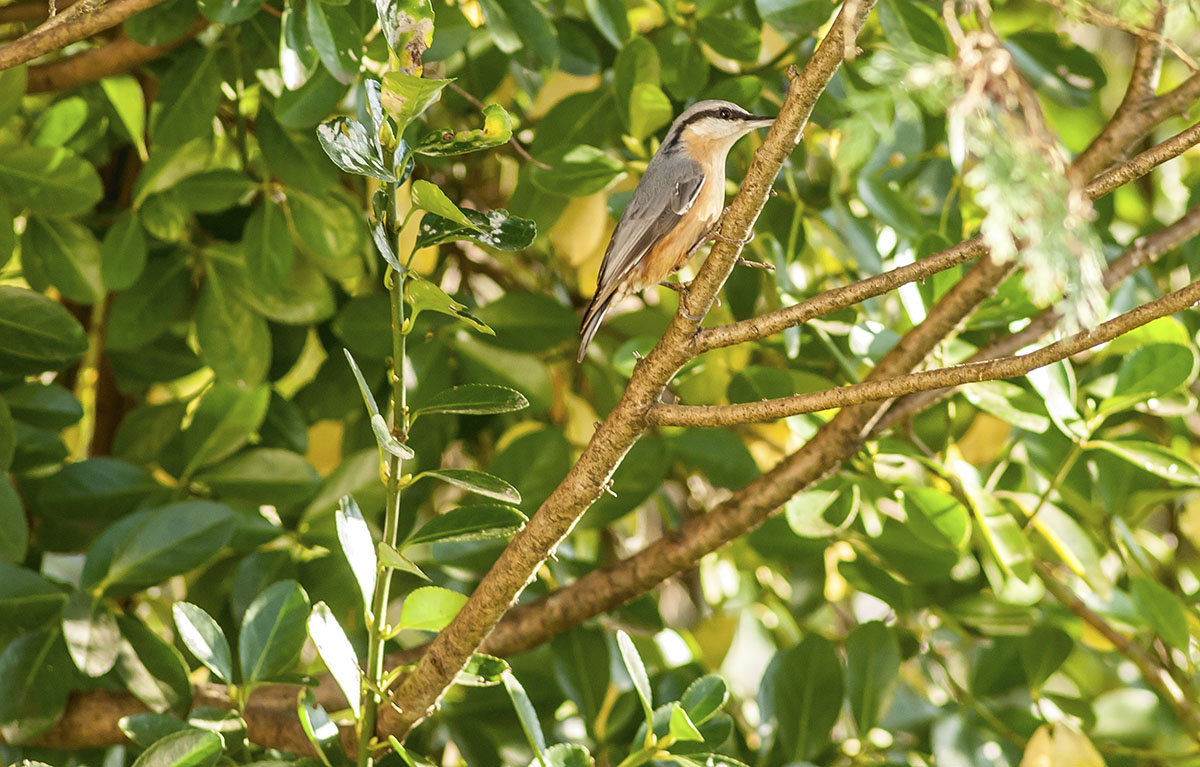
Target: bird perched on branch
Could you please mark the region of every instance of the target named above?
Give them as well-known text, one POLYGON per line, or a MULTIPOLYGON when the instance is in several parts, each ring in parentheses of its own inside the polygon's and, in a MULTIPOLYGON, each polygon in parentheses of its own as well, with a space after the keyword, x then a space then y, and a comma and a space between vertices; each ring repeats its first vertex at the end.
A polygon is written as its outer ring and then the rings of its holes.
POLYGON ((774 117, 753 115, 730 101, 706 100, 694 104, 677 117, 643 175, 610 240, 599 273, 596 291, 584 314, 580 331, 584 335, 577 358, 580 362, 610 307, 626 295, 657 285, 682 266, 706 242, 713 238, 723 212, 726 156, 735 142, 755 129, 770 126, 774 117))

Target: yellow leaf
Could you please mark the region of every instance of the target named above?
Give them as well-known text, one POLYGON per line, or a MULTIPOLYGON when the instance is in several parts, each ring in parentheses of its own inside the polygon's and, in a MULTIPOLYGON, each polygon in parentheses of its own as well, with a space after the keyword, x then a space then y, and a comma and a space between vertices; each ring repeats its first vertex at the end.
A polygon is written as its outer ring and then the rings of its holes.
POLYGON ((1061 722, 1054 725, 1042 725, 1035 733, 1028 743, 1019 767, 1105 767, 1105 762, 1086 735, 1061 722))

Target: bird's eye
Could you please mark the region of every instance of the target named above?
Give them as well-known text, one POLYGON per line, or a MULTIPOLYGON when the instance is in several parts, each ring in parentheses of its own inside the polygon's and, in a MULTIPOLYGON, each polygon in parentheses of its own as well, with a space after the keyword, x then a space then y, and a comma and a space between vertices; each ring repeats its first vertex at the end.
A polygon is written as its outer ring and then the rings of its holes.
POLYGON ((726 108, 722 108, 719 112, 719 116, 723 119, 732 119, 732 111, 726 108))

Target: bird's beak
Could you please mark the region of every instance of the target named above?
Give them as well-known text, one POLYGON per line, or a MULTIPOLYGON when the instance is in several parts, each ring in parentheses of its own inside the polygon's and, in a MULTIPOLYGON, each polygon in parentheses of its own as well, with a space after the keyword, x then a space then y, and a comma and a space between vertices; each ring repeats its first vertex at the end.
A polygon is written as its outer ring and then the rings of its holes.
POLYGON ((752 116, 746 123, 755 129, 769 127, 773 124, 776 118, 775 116, 752 116))

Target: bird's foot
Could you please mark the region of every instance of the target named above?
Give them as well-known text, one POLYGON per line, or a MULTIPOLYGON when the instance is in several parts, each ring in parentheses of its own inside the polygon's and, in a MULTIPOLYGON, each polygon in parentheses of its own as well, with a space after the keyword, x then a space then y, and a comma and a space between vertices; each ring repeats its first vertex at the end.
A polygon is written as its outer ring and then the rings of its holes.
POLYGON ((682 293, 690 287, 692 281, 678 282, 673 282, 663 281, 659 283, 660 286, 676 292, 682 293))
POLYGON ((744 238, 734 238, 726 237, 718 232, 713 232, 712 239, 715 241, 723 242, 728 244, 745 245, 751 242, 755 237, 755 232, 751 231, 748 237, 744 238))

